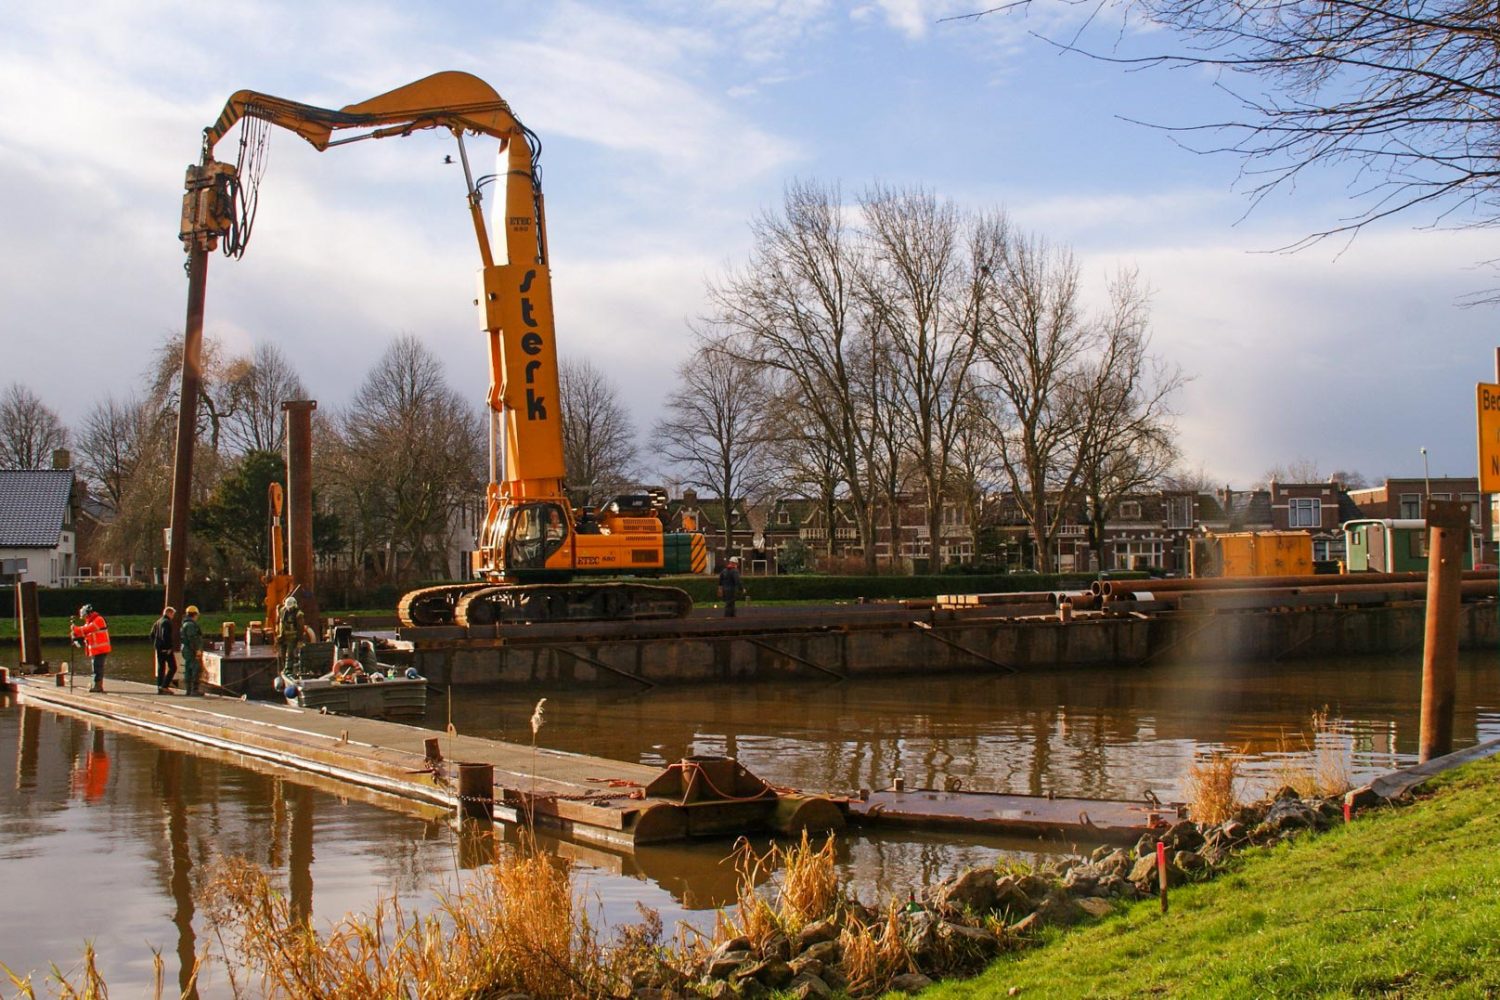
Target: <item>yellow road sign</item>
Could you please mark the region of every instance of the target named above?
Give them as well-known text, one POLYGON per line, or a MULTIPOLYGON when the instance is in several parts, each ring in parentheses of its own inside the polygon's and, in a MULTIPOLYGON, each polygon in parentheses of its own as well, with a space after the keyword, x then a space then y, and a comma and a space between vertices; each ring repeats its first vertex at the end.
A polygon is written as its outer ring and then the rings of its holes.
POLYGON ((1479 469, 1479 490, 1486 493, 1500 492, 1500 384, 1478 383, 1477 388, 1478 449, 1479 469))

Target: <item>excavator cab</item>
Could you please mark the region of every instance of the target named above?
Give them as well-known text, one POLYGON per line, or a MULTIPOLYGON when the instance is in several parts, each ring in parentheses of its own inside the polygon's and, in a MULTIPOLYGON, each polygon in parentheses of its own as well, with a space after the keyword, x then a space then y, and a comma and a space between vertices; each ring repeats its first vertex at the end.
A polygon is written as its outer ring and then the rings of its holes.
POLYGON ((567 544, 570 534, 568 512, 562 504, 549 502, 532 502, 514 505, 501 520, 501 535, 505 543, 505 567, 509 570, 541 570, 546 568, 549 559, 567 544))

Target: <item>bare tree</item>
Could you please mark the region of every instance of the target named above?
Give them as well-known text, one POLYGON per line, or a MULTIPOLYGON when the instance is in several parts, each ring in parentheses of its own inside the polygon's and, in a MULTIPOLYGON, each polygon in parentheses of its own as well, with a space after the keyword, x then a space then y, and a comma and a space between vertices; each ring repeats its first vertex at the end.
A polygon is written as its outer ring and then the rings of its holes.
MULTIPOLYGON (((1495 149, 1500 142, 1500 65, 1495 60, 1496 28, 1494 8, 1464 0, 1429 0, 1420 4, 1390 0, 1121 0, 1113 5, 1089 4, 1089 23, 1109 33, 1093 46, 1086 35, 1066 41, 1063 46, 1129 66, 1203 67, 1214 72, 1208 79, 1240 100, 1241 116, 1176 130, 1191 144, 1195 132, 1211 136, 1194 148, 1240 155, 1254 201, 1293 183, 1314 166, 1354 166, 1358 179, 1350 185, 1359 206, 1353 214, 1308 236, 1303 244, 1337 233, 1352 233, 1375 220, 1416 209, 1434 219, 1470 225, 1494 225, 1500 202, 1500 175, 1494 168, 1495 149), (1136 15, 1178 31, 1183 45, 1164 51, 1159 30, 1136 34, 1100 17, 1103 7, 1114 6, 1128 22, 1136 15), (1137 55, 1130 47, 1144 37, 1153 50, 1137 55)), ((995 8, 983 14, 1030 6, 1026 2, 995 8)))
POLYGON ((614 384, 590 362, 567 359, 559 364, 559 392, 564 442, 564 460, 566 481, 576 503, 596 503, 619 492, 632 480, 636 449, 633 428, 614 384))
POLYGON ((654 453, 680 473, 681 481, 718 497, 724 502, 723 548, 726 553, 735 551, 733 519, 729 514, 738 498, 757 499, 767 486, 767 440, 763 426, 768 396, 764 370, 726 351, 723 344, 710 338, 699 340, 694 353, 678 367, 679 388, 667 398, 667 415, 658 422, 651 437, 654 453))
POLYGON ((330 471, 323 488, 330 492, 356 562, 378 568, 387 579, 405 582, 446 574, 449 539, 455 514, 479 497, 485 430, 479 413, 448 386, 439 360, 413 335, 402 335, 391 344, 365 378, 354 403, 339 415, 338 440, 328 448, 330 471))
POLYGON ((1039 571, 1051 571, 1053 543, 1064 518, 1076 500, 1080 469, 1078 393, 1065 391, 1083 361, 1099 344, 1098 329, 1082 315, 1077 265, 1069 251, 1051 246, 1043 239, 1010 232, 1002 238, 1003 251, 985 296, 986 318, 979 345, 1007 411, 1000 443, 1001 466, 1018 509, 1031 528, 1039 571))
POLYGON ((1261 485, 1268 487, 1270 483, 1314 483, 1323 481, 1324 477, 1316 460, 1305 457, 1299 457, 1288 462, 1275 464, 1264 472, 1261 485))
POLYGON ((900 417, 899 438, 913 461, 914 471, 923 488, 926 508, 931 570, 942 567, 945 511, 950 496, 951 458, 968 394, 972 389, 970 370, 976 356, 985 292, 1003 247, 1005 228, 1003 217, 967 219, 950 203, 941 203, 929 192, 875 186, 868 191, 860 203, 870 231, 871 252, 862 287, 888 347, 895 392, 893 412, 900 417))
POLYGON ((26 386, 13 382, 0 398, 0 469, 42 469, 50 466, 54 450, 67 447, 68 433, 57 414, 26 386))
POLYGON ((236 358, 225 365, 222 375, 224 408, 222 433, 225 443, 233 450, 242 454, 254 451, 278 451, 282 446, 285 433, 285 414, 280 405, 285 401, 306 398, 306 389, 290 362, 275 345, 260 342, 249 357, 236 358))
POLYGON ((772 393, 767 409, 766 432, 769 464, 782 495, 801 495, 816 501, 827 529, 824 539, 824 554, 830 558, 838 554, 836 525, 839 519, 838 505, 844 488, 843 465, 839 452, 817 429, 815 421, 803 411, 797 391, 772 393))
POLYGON ((1148 295, 1133 270, 1121 273, 1110 285, 1110 308, 1101 321, 1103 330, 1101 352, 1084 365, 1076 378, 1076 391, 1082 394, 1076 408, 1083 420, 1079 437, 1080 485, 1088 519, 1088 539, 1098 567, 1103 568, 1104 529, 1124 497, 1158 484, 1178 458, 1169 402, 1185 380, 1179 368, 1149 354, 1148 295))
POLYGON ((846 226, 837 188, 799 181, 786 188, 780 213, 765 213, 752 224, 753 246, 747 266, 710 288, 715 327, 729 337, 736 355, 773 370, 795 394, 811 428, 834 450, 858 527, 867 571, 875 570, 874 511, 862 476, 870 461, 871 439, 861 421, 859 389, 852 369, 857 352, 869 343, 862 340, 857 298, 860 249, 846 226))
POLYGON ((110 396, 96 404, 86 416, 77 438, 78 466, 93 487, 119 512, 125 491, 152 447, 152 438, 158 431, 156 413, 148 403, 130 397, 122 401, 110 396))

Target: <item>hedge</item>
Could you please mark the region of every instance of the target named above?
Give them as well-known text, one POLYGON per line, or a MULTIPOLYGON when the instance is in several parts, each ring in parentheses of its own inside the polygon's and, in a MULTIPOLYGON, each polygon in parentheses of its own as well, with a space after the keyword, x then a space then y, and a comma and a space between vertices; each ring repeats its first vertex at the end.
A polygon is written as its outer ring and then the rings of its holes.
MULTIPOLYGON (((60 588, 39 587, 37 591, 39 615, 51 617, 73 616, 83 604, 92 604, 103 614, 158 615, 165 604, 165 590, 161 587, 80 586, 60 588)), ((222 598, 213 587, 200 588, 188 587, 187 603, 197 604, 203 611, 219 611, 222 606, 222 598)))

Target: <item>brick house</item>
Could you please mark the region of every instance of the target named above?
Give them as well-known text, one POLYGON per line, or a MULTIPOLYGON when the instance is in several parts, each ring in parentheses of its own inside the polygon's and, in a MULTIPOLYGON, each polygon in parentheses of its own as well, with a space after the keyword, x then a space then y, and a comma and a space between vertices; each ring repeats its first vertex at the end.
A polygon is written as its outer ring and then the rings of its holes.
POLYGON ((1477 477, 1440 477, 1436 478, 1410 477, 1406 478, 1387 478, 1382 485, 1348 491, 1349 495, 1360 512, 1357 516, 1385 519, 1423 519, 1426 498, 1470 502, 1475 565, 1497 563, 1497 548, 1494 536, 1495 513, 1479 491, 1477 477))

